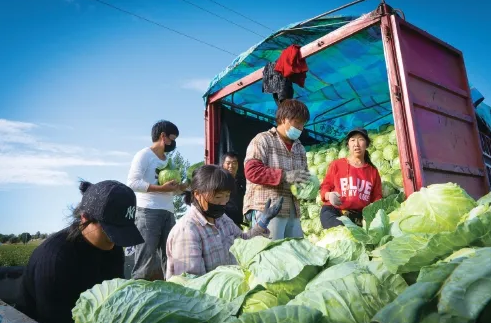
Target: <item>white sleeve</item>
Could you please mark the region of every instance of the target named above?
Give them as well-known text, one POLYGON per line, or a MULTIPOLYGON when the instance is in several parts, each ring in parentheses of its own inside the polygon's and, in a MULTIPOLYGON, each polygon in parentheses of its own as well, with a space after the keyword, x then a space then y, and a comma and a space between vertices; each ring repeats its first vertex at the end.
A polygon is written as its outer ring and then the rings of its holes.
POLYGON ((127 185, 136 192, 147 192, 150 183, 146 182, 144 178, 144 175, 148 167, 148 159, 143 152, 138 152, 134 157, 131 164, 127 180, 127 185))

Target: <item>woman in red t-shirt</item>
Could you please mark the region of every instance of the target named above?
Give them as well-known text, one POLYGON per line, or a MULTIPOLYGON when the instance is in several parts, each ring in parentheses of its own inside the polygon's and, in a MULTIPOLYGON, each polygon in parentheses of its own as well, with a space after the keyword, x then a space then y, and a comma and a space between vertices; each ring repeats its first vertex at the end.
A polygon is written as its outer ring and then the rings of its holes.
POLYGON ((356 128, 349 132, 346 138, 350 155, 346 158, 341 158, 336 160, 331 163, 325 178, 321 186, 321 197, 324 204, 321 210, 321 223, 325 229, 341 225, 343 223, 337 219, 342 215, 348 216, 357 225, 362 226, 362 211, 364 207, 382 198, 382 188, 381 179, 377 169, 370 161, 369 154, 365 149, 371 144, 366 130, 362 128, 356 128))

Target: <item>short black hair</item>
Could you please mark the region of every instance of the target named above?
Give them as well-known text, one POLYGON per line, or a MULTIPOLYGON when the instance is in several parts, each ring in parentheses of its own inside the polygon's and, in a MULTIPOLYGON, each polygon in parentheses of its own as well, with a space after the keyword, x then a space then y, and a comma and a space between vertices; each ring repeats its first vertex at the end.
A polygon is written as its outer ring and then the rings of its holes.
POLYGON ((177 126, 173 123, 169 121, 165 120, 161 120, 159 121, 153 125, 151 133, 152 138, 152 142, 157 142, 159 139, 162 133, 166 133, 166 136, 175 135, 177 138, 179 135, 179 130, 177 126))
POLYGON ((280 103, 276 112, 276 121, 278 125, 282 124, 286 118, 290 120, 294 119, 298 119, 305 123, 310 120, 310 114, 308 109, 306 105, 302 102, 298 100, 294 99, 286 99, 280 103))
POLYGON ((227 157, 234 159, 236 159, 238 160, 239 158, 237 153, 233 151, 229 151, 222 155, 221 160, 221 165, 223 165, 227 157))
POLYGON ((201 194, 214 194, 218 192, 233 191, 235 187, 235 180, 231 173, 216 165, 203 165, 193 172, 191 183, 191 191, 185 194, 185 203, 189 205, 191 204, 194 192, 201 194))

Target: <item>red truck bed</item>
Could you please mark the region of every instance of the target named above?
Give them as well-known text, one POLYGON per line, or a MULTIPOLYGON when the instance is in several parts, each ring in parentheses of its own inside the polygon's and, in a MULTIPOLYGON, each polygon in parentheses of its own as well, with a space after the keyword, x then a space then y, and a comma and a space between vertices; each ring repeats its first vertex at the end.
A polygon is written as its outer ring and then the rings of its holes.
MULTIPOLYGON (((301 50, 302 57, 308 57, 316 54, 373 26, 379 26, 383 40, 383 50, 387 67, 388 85, 392 107, 393 121, 395 125, 402 169, 404 178, 404 188, 407 195, 433 183, 453 182, 459 184, 475 199, 489 192, 489 181, 483 158, 483 154, 463 56, 461 52, 424 31, 410 24, 400 17, 388 5, 381 5, 375 14, 368 15, 303 46, 301 50)), ((217 163, 219 157, 218 150, 221 145, 220 110, 224 100, 252 85, 262 79, 262 66, 258 66, 255 71, 207 96, 207 106, 205 115, 206 143, 205 159, 207 163, 217 163)), ((243 131, 236 127, 233 131, 243 131)), ((242 127, 247 128, 246 122, 242 127)))

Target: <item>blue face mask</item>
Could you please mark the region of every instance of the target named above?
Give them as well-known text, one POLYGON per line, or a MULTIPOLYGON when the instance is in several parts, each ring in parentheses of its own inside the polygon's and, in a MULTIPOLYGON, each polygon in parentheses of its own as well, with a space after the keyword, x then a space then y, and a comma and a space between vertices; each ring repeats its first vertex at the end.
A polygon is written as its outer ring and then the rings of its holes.
POLYGON ((290 126, 290 127, 286 132, 287 137, 292 140, 297 140, 301 135, 302 131, 292 126, 290 126))

